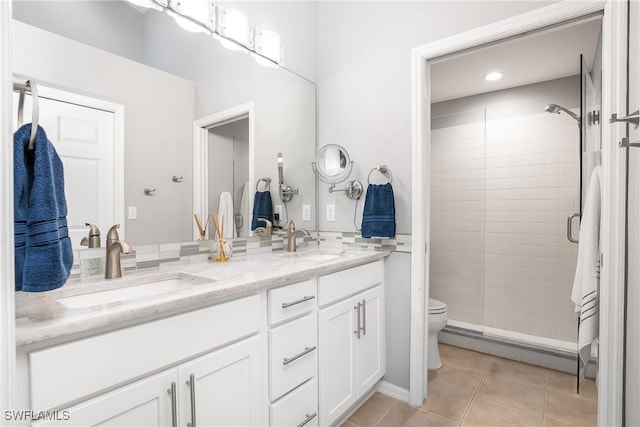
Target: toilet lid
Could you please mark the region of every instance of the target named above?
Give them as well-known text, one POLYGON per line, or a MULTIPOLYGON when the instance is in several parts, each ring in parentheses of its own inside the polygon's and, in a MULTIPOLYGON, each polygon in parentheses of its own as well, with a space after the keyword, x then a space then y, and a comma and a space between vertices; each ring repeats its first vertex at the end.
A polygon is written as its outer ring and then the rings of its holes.
POLYGON ((441 313, 445 311, 447 306, 443 302, 433 299, 429 299, 429 313, 441 313))

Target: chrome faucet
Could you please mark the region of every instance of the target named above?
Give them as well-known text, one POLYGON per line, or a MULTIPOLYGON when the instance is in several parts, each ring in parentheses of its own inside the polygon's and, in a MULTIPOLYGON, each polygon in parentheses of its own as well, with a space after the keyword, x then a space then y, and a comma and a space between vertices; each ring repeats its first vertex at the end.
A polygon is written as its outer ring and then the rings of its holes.
POLYGON ((257 227, 254 231, 255 234, 261 236, 271 236, 272 234, 273 225, 272 222, 266 219, 262 218, 257 218, 257 221, 261 221, 265 223, 267 227, 257 227))
POLYGON ((296 230, 294 221, 289 221, 287 236, 288 243, 287 246, 287 252, 296 252, 297 249, 296 244, 296 238, 304 236, 310 236, 310 234, 307 230, 303 229, 296 230))
POLYGON ((101 246, 100 237, 100 231, 98 227, 93 224, 85 223, 86 226, 90 227, 89 233, 88 237, 84 237, 79 244, 83 246, 88 246, 88 248, 98 248, 101 246))
POLYGON ((105 279, 113 279, 122 277, 122 272, 120 258, 120 253, 129 253, 134 250, 131 245, 125 241, 120 241, 117 230, 120 226, 119 224, 115 224, 108 230, 106 241, 106 258, 105 279))

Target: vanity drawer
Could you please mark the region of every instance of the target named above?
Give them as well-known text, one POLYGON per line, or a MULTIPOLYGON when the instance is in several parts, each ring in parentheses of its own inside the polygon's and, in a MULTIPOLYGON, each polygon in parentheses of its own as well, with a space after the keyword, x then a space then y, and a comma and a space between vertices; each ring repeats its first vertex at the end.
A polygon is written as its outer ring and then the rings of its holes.
POLYGON ((269 359, 270 393, 270 400, 274 401, 295 387, 317 374, 317 317, 314 313, 299 319, 295 320, 269 331, 269 345, 270 355, 269 359))
POLYGON ((29 353, 31 407, 46 410, 123 383, 152 371, 167 367, 192 356, 226 344, 259 331, 260 325, 260 295, 254 295, 244 298, 118 330, 29 353))
POLYGON ((272 325, 305 313, 314 309, 316 305, 317 288, 314 279, 305 281, 274 289, 268 291, 269 317, 269 324, 272 325))
POLYGON ((318 280, 318 305, 323 306, 357 293, 368 288, 381 284, 384 280, 384 271, 383 260, 371 263, 319 277, 318 280))
POLYGON ((318 426, 318 388, 316 379, 314 378, 282 398, 277 402, 270 405, 270 426, 318 426))

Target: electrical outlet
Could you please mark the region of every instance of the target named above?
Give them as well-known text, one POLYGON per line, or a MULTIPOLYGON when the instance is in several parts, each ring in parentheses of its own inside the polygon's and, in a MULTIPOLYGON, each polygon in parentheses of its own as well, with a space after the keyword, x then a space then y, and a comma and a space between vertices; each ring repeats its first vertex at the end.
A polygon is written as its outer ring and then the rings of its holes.
POLYGON ((128 219, 131 220, 136 220, 137 218, 137 207, 133 206, 129 206, 128 209, 128 219))
POLYGON ((280 204, 276 205, 275 204, 274 213, 279 215, 280 219, 284 218, 283 217, 283 206, 280 204))
POLYGON ((329 222, 333 222, 336 220, 335 215, 335 204, 327 204, 326 207, 326 220, 329 222))
POLYGON ((303 209, 302 216, 303 221, 310 221, 311 219, 311 209, 310 205, 303 205, 303 209))

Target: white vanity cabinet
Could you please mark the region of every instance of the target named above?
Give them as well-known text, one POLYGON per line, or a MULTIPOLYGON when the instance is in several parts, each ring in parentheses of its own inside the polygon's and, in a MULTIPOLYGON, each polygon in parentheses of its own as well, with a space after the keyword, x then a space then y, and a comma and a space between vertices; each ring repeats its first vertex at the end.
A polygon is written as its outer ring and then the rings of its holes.
POLYGON ((317 320, 316 307, 317 287, 315 279, 301 282, 273 289, 268 291, 269 331, 269 374, 270 426, 317 426, 318 420, 317 378, 318 362, 317 320))
POLYGON ((196 425, 222 426, 241 425, 262 425, 266 423, 263 399, 262 363, 262 336, 257 334, 261 326, 261 295, 253 295, 232 301, 181 314, 30 352, 21 356, 28 361, 30 388, 30 407, 45 410, 62 408, 69 411, 69 419, 43 425, 128 425, 132 426, 173 425, 187 426, 195 415, 196 425))
POLYGON ((330 425, 340 418, 348 409, 380 380, 385 372, 384 317, 384 288, 382 284, 384 273, 382 261, 319 277, 318 282, 320 311, 318 315, 319 323, 319 400, 321 425, 330 425))
POLYGON ((177 385, 177 373, 173 370, 152 376, 76 405, 63 411, 57 411, 55 420, 34 422, 34 426, 42 427, 65 426, 87 426, 106 425, 159 427, 172 425, 172 405, 171 384, 177 385))

